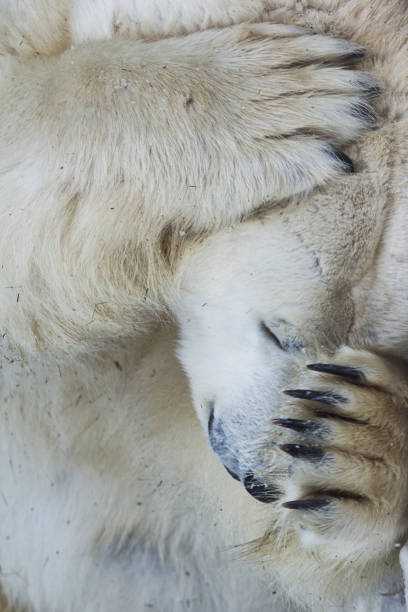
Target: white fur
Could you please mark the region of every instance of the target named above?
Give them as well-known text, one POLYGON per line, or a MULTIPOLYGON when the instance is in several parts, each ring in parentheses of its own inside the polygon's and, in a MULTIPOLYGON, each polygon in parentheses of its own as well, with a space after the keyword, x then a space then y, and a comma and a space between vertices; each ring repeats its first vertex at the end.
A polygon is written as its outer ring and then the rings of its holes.
POLYGON ((399 610, 402 600, 380 595, 397 589, 401 579, 396 545, 406 537, 405 380, 398 367, 407 350, 406 317, 406 54, 407 14, 403 3, 329 0, 295 3, 288 0, 158 1, 1 2, 0 102, 1 327, 2 333, 0 487, 1 588, 14 610, 108 612, 193 610, 198 612, 286 610, 399 610), (222 421, 242 480, 246 472, 281 473, 283 501, 304 493, 311 479, 332 486, 333 474, 292 465, 284 455, 267 449, 285 434, 271 427, 270 418, 307 411, 304 405, 283 402, 281 389, 310 381, 304 364, 328 354, 362 367, 374 381, 366 396, 350 395, 350 405, 366 414, 374 426, 358 439, 336 430, 334 468, 346 474, 361 444, 382 453, 385 483, 380 494, 372 483, 380 472, 361 461, 346 486, 360 482, 371 504, 367 514, 358 505, 344 507, 324 525, 319 515, 302 520, 279 504, 262 505, 231 479, 211 451, 191 405, 187 381, 175 359, 176 348, 190 380, 196 412, 206 430, 211 406, 222 421), (375 57, 366 64, 388 88, 379 107, 386 120, 351 151, 360 173, 345 176, 333 152, 361 135, 367 126, 352 111, 356 103, 366 108, 367 75, 335 65, 363 44, 375 57), (261 329, 265 322, 288 350, 281 351, 261 329), (372 352, 334 353, 342 343, 372 352), (389 398, 377 393, 382 384, 392 391, 389 398), (327 32, 356 42, 323 36, 327 32), (317 35, 298 27, 315 27, 317 35))

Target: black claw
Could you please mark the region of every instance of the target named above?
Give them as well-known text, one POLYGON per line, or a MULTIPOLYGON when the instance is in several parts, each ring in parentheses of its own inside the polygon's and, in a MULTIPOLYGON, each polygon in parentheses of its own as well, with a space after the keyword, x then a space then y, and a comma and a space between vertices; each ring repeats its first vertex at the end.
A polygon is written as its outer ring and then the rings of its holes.
POLYGON ((301 420, 289 418, 279 418, 272 421, 273 424, 290 429, 298 432, 311 433, 321 429, 320 425, 312 421, 308 420, 301 420))
POLYGON ((226 470, 230 475, 232 478, 238 481, 240 481, 240 479, 238 475, 234 472, 224 465, 224 466, 226 470))
POLYGON ((373 84, 372 86, 367 88, 366 90, 366 94, 369 98, 370 99, 374 99, 379 97, 383 92, 383 90, 379 85, 373 84))
POLYGON ((310 400, 327 404, 328 405, 334 406, 340 403, 346 403, 347 399, 333 392, 327 391, 318 391, 310 390, 297 389, 293 390, 284 390, 283 393, 292 397, 301 399, 310 400))
POLYGON ((214 421, 214 406, 212 402, 208 423, 208 433, 210 437, 212 432, 214 421))
POLYGON ((363 122, 371 126, 375 126, 377 123, 377 118, 375 114, 371 108, 367 104, 361 103, 355 103, 351 105, 350 110, 350 114, 358 119, 363 122))
POLYGON ((290 509, 311 511, 316 510, 320 510, 330 505, 330 501, 325 499, 302 499, 300 500, 290 501, 282 504, 283 507, 290 509))
POLYGON ((290 455, 295 458, 303 459, 315 462, 315 461, 319 461, 324 457, 325 453, 320 448, 309 446, 297 444, 284 444, 279 446, 279 448, 290 455))
POLYGON ((363 50, 356 50, 354 51, 346 54, 336 59, 336 63, 343 65, 350 65, 358 62, 364 59, 366 55, 365 51, 363 50))
POLYGON ((348 366, 344 366, 333 364, 329 364, 317 363, 307 365, 307 368, 313 371, 340 376, 347 379, 351 382, 361 384, 365 382, 365 377, 362 371, 355 367, 348 366))
POLYGON ((371 100, 379 97, 382 93, 382 88, 377 84, 368 79, 361 78, 356 81, 356 86, 361 89, 362 89, 366 97, 371 100))
POLYGON ((344 172, 349 173, 354 173, 354 166, 352 160, 345 154, 341 151, 332 148, 327 150, 328 154, 334 159, 341 164, 344 172))
POLYGON ((243 482, 245 488, 249 494, 259 501, 265 503, 269 503, 273 502, 277 500, 281 493, 278 488, 270 484, 257 480, 252 473, 247 474, 243 482))

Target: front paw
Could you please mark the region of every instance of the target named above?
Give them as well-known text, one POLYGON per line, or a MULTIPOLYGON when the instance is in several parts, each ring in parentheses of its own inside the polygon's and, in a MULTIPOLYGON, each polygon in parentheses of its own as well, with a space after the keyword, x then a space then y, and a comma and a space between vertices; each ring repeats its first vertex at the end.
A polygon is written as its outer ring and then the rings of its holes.
POLYGON ((280 459, 281 518, 286 527, 297 531, 304 546, 311 547, 326 547, 346 554, 357 550, 372 557, 390 550, 401 541, 405 541, 408 526, 407 505, 408 461, 408 420, 407 389, 400 372, 394 370, 392 366, 373 354, 342 349, 331 362, 308 365, 306 371, 300 374, 296 387, 285 391, 286 402, 281 415, 273 420, 274 428, 272 436, 279 439, 277 446, 280 459))
POLYGON ((222 62, 220 53, 231 56, 223 87, 223 101, 235 118, 232 124, 236 132, 238 142, 245 143, 246 154, 259 148, 261 162, 268 166, 267 177, 272 201, 286 198, 324 183, 341 173, 353 171, 352 161, 339 149, 376 124, 376 118, 370 106, 370 100, 379 93, 379 89, 367 74, 349 69, 364 58, 364 51, 353 43, 316 34, 304 29, 267 23, 237 26, 229 31, 230 41, 224 36, 222 49, 217 50, 218 61, 222 62))

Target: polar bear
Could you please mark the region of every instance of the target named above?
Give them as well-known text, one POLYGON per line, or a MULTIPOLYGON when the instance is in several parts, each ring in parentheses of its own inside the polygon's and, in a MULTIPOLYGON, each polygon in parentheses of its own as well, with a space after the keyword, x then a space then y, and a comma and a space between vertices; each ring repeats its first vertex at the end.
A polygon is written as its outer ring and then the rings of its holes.
POLYGON ((42 611, 169 611, 404 610, 399 552, 407 537, 406 494, 407 489, 406 276, 406 103, 408 11, 403 1, 331 0, 193 0, 111 1, 3 0, 1 9, 1 209, 4 229, 1 237, 2 359, 0 401, 2 408, 0 562, 4 609, 42 611), (380 82, 379 125, 370 107, 379 92, 380 82))

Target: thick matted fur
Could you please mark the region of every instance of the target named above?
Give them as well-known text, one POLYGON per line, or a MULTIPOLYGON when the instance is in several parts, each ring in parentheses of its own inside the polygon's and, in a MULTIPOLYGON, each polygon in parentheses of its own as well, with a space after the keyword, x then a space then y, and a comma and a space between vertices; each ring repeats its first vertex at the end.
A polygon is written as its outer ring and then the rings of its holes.
POLYGON ((402 599, 381 594, 400 590, 402 577, 398 556, 407 534, 407 386, 404 366, 407 350, 406 165, 408 12, 404 1, 330 0, 93 1, 21 0, 0 3, 0 166, 2 346, 1 392, 1 584, 11 609, 41 611, 179 611, 349 610, 404 609, 402 599), (378 129, 370 104, 377 94, 381 82, 378 129), (177 350, 190 382, 196 413, 192 406, 188 385, 175 356, 177 350), (356 171, 341 149, 359 138, 349 149, 356 171))

